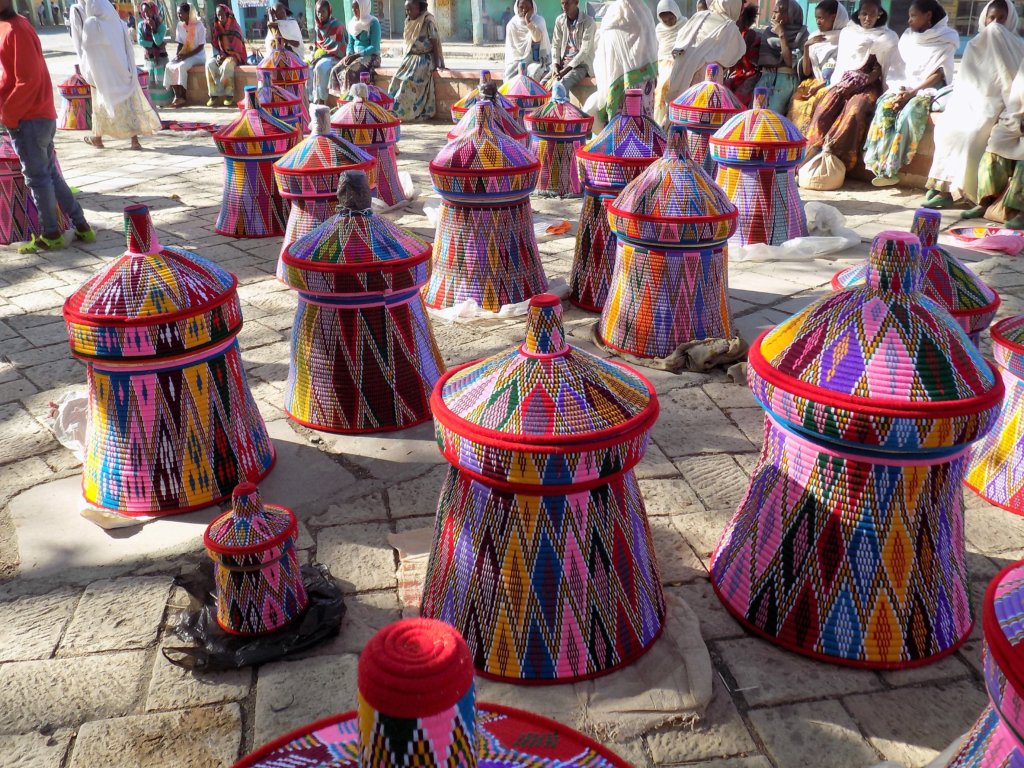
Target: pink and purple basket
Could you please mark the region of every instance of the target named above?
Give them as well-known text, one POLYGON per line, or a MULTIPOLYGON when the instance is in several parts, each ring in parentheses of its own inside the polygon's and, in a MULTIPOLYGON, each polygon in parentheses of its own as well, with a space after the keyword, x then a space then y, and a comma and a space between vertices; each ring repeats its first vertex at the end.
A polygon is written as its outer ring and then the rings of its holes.
POLYGON ((728 119, 744 110, 744 106, 722 82, 721 67, 715 63, 707 65, 704 81, 690 87, 668 105, 669 122, 673 130, 682 130, 686 136, 687 147, 691 158, 698 162, 714 178, 717 171, 717 165, 709 152, 709 139, 728 119))
POLYGON ((381 105, 368 101, 364 84, 356 84, 351 89, 353 96, 352 100, 339 103, 331 117, 332 131, 341 138, 362 149, 375 158, 375 168, 370 182, 376 191, 376 196, 389 208, 408 200, 398 177, 397 161, 395 147, 400 139, 401 120, 381 105))

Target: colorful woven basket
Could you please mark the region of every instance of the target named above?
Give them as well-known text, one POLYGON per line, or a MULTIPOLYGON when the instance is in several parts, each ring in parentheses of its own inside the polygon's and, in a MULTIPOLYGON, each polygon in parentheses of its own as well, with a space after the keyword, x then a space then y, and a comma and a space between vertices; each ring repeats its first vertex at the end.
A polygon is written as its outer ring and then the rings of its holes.
POLYGON ((442 198, 434 245, 431 275, 425 294, 427 307, 446 308, 471 299, 487 311, 498 311, 503 306, 524 301, 548 288, 534 232, 532 210, 528 198, 537 183, 540 163, 529 150, 495 128, 492 120, 494 104, 480 100, 475 106, 474 129, 446 145, 429 167, 435 189, 442 198))
POLYGON ((84 284, 65 302, 63 312, 73 355, 87 362, 90 407, 83 484, 87 502, 126 515, 169 515, 209 506, 228 498, 236 485, 245 481, 257 482, 271 470, 275 452, 249 390, 236 337, 243 324, 235 276, 192 252, 159 245, 146 206, 130 206, 125 209, 126 253, 84 284))
POLYGON ((290 212, 281 251, 282 256, 291 244, 334 215, 337 204, 337 189, 342 173, 348 170, 361 170, 368 173, 375 165, 374 158, 366 152, 331 133, 329 108, 321 105, 313 108, 313 133, 273 164, 275 182, 282 197, 290 202, 290 212))
POLYGON ((430 419, 429 396, 444 368, 419 291, 427 279, 431 246, 370 210, 369 189, 362 171, 344 172, 342 198, 335 216, 296 242, 280 257, 278 277, 300 294, 292 336, 292 352, 285 396, 286 410, 292 418, 308 427, 333 432, 353 433, 398 430, 430 419), (365 184, 365 199, 359 197, 365 184))
POLYGON ((401 120, 383 107, 368 101, 366 86, 360 83, 351 87, 352 101, 339 103, 331 118, 331 126, 336 135, 361 148, 376 159, 373 181, 375 185, 376 195, 386 206, 390 207, 408 200, 399 180, 395 147, 400 138, 401 120))
POLYGON ((309 603, 296 552, 298 525, 294 513, 288 508, 263 504, 256 484, 247 482, 237 485, 232 494, 232 509, 211 522, 204 533, 204 545, 213 561, 218 625, 229 634, 251 636, 270 634, 301 617, 309 603))
POLYGON ((974 445, 965 484, 990 503, 1018 514, 1024 514, 1024 410, 1024 315, 1017 315, 1003 320, 991 328, 993 357, 1000 371, 1006 392, 999 418, 993 430, 974 445))
MULTIPOLYGON (((466 114, 472 111, 473 107, 481 97, 482 90, 486 83, 493 83, 490 70, 482 70, 481 72, 478 86, 453 104, 451 111, 452 122, 458 124, 466 114)), ((493 101, 497 106, 519 124, 520 128, 524 130, 520 116, 519 105, 501 93, 497 92, 493 101)))
MULTIPOLYGON (((5 133, 0 136, 0 245, 29 241, 33 235, 42 234, 36 204, 28 188, 22 171, 21 162, 15 150, 10 135, 5 133)), ((71 226, 70 218, 58 207, 58 220, 62 232, 71 226)))
MULTIPOLYGON (((502 97, 496 91, 496 86, 491 80, 486 83, 481 86, 483 93, 479 100, 490 102, 494 108, 490 109, 489 114, 495 129, 507 135, 524 146, 529 148, 531 144, 530 135, 518 120, 509 112, 499 106, 497 100, 502 97)), ((465 109, 462 117, 447 135, 447 140, 450 142, 462 137, 474 129, 477 121, 477 113, 475 109, 465 109)), ((478 103, 474 98, 473 104, 478 103)), ((516 111, 515 107, 512 112, 516 111)))
POLYGON ((1022 628, 1024 624, 1024 561, 1019 561, 1004 568, 987 587, 982 610, 983 645, 982 652, 984 677, 990 702, 946 768, 1019 768, 1024 765, 1024 655, 1022 628))
POLYGON ((967 637, 972 626, 965 566, 962 483, 970 444, 991 430, 1004 386, 950 315, 920 291, 923 278, 920 240, 910 233, 882 232, 874 239, 865 285, 824 297, 755 341, 748 358, 748 378, 756 400, 768 411, 764 446, 745 498, 712 556, 711 580, 724 604, 746 627, 789 650, 838 663, 886 669, 929 663, 955 650, 967 637))
POLYGON ((658 415, 658 399, 651 384, 631 369, 593 356, 567 344, 558 297, 545 294, 530 300, 526 340, 519 348, 448 371, 436 385, 431 401, 439 447, 451 466, 441 495, 420 614, 450 623, 464 633, 480 674, 511 681, 566 682, 596 677, 630 663, 650 647, 662 630, 665 608, 649 527, 633 469, 645 453, 650 431, 658 415))
POLYGON ((267 73, 272 84, 281 87, 301 103, 301 132, 307 131, 309 126, 309 116, 307 103, 306 83, 309 78, 309 70, 302 58, 287 47, 280 35, 275 35, 270 51, 257 66, 257 76, 267 73))
POLYGON ((279 738, 238 762, 234 768, 281 768, 288 765, 310 768, 398 768, 408 766, 467 768, 630 768, 629 764, 596 742, 556 722, 521 710, 477 702, 471 653, 465 641, 452 626, 428 619, 405 619, 383 628, 371 639, 359 657, 357 710, 323 719, 279 738))
POLYGON ((576 153, 585 143, 590 134, 594 119, 570 103, 568 93, 560 82, 555 83, 549 103, 527 114, 524 119, 531 138, 530 147, 542 165, 537 189, 538 193, 560 197, 577 196, 582 193, 582 183, 577 168, 576 153))
POLYGON ((273 163, 299 142, 301 135, 298 129, 276 118, 258 104, 255 87, 246 87, 245 92, 245 105, 238 118, 212 135, 218 150, 225 158, 225 177, 222 202, 215 230, 220 234, 240 238, 258 238, 275 236, 284 234, 289 207, 279 193, 273 177, 273 163))
POLYGON ((738 246, 760 243, 778 245, 793 238, 807 236, 808 230, 803 206, 796 183, 795 167, 803 158, 806 140, 794 124, 785 117, 767 108, 767 89, 756 88, 751 109, 729 119, 709 140, 709 152, 712 161, 718 164, 716 180, 739 209, 738 227, 729 243, 738 246))
MULTIPOLYGON (((985 284, 971 269, 945 249, 937 245, 938 233, 941 222, 941 212, 923 208, 915 211, 911 231, 921 239, 924 265, 924 281, 922 289, 927 296, 947 309, 977 345, 980 341, 980 336, 990 325, 1001 303, 998 293, 985 284)), ((832 287, 836 290, 862 283, 869 265, 864 263, 839 271, 832 279, 832 287)))
POLYGON ((80 71, 80 66, 76 64, 72 75, 57 86, 61 99, 57 117, 57 128, 61 130, 90 130, 92 126, 91 103, 91 87, 80 71))
POLYGON ((515 104, 519 109, 518 119, 524 120, 527 113, 534 109, 541 107, 550 98, 550 92, 540 83, 527 75, 527 65, 521 61, 518 68, 518 73, 499 87, 499 92, 515 104))
POLYGON ((707 65, 705 80, 692 86, 667 106, 671 127, 685 132, 690 157, 703 166, 704 170, 714 177, 717 171, 717 165, 709 153, 709 139, 728 119, 744 110, 744 106, 722 82, 720 66, 716 63, 707 65))
MULTIPOLYGON (((385 90, 380 88, 372 83, 370 73, 366 71, 360 72, 360 82, 366 86, 367 90, 367 95, 366 100, 372 103, 377 104, 390 111, 394 105, 395 99, 385 90)), ((347 92, 342 97, 338 99, 338 103, 351 101, 354 98, 351 92, 347 92)))
POLYGON ((664 158, 656 161, 607 205, 612 231, 618 242, 611 287, 598 324, 601 337, 607 347, 642 358, 665 358, 682 344, 696 340, 731 338, 727 293, 728 273, 726 242, 736 226, 737 209, 699 164, 688 157, 683 135, 673 132, 664 158))
POLYGON ((136 67, 137 73, 137 77, 140 87, 151 106, 153 105, 153 101, 150 95, 149 86, 150 77, 148 71, 139 66, 136 67))
MULTIPOLYGON (((270 71, 262 71, 258 73, 259 86, 256 92, 259 104, 268 112, 281 121, 300 131, 305 132, 304 116, 306 108, 302 99, 295 97, 292 92, 284 88, 273 84, 270 71)), ((244 99, 240 107, 244 109, 244 99)))

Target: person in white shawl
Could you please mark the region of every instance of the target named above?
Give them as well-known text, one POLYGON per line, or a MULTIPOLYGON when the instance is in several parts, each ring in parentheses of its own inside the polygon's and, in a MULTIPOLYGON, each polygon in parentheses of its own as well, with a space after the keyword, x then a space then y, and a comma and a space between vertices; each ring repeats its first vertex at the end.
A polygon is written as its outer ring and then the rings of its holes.
POLYGON ((535 80, 542 81, 547 78, 551 67, 552 47, 545 19, 536 12, 533 0, 517 0, 515 6, 515 14, 506 27, 504 58, 504 79, 509 80, 518 74, 520 64, 524 62, 527 66, 527 75, 535 80))
POLYGON ((899 56, 893 60, 887 75, 887 91, 880 99, 865 142, 864 164, 876 175, 872 182, 876 186, 890 186, 899 183, 898 171, 912 160, 926 128, 932 102, 938 88, 952 84, 954 71, 954 56, 959 43, 959 34, 948 25, 946 12, 936 0, 912 0, 908 15, 909 28, 901 36, 898 48, 899 56))
POLYGON ((727 69, 737 63, 747 50, 745 41, 737 25, 744 4, 743 0, 708 0, 708 10, 695 13, 681 28, 676 38, 673 51, 675 58, 668 86, 667 100, 674 99, 690 86, 702 79, 707 65, 714 62, 727 69))
POLYGON ((678 33, 687 18, 683 16, 675 0, 660 0, 657 10, 659 21, 656 27, 658 46, 657 62, 658 70, 658 78, 655 94, 654 119, 661 125, 667 124, 667 104, 670 99, 668 93, 674 60, 673 51, 678 33))
POLYGON ((815 106, 824 96, 835 68, 840 34, 850 21, 849 16, 844 6, 836 0, 821 0, 815 8, 815 20, 818 31, 805 42, 800 60, 800 73, 803 78, 793 95, 788 113, 789 117, 805 135, 809 129, 815 106))
POLYGON ((943 112, 937 118, 934 136, 935 150, 927 184, 928 191, 924 203, 925 207, 941 208, 950 206, 962 198, 978 200, 978 168, 992 129, 1003 109, 1005 96, 1009 92, 1020 62, 1024 59, 1024 40, 1018 34, 1018 15, 1013 3, 1002 0, 990 0, 981 11, 977 34, 967 45, 958 69, 954 85, 943 112))
POLYGON ((108 0, 85 0, 85 19, 81 31, 81 63, 83 75, 92 87, 92 135, 83 139, 92 146, 103 149, 103 135, 115 138, 130 138, 133 151, 143 149, 137 137, 155 133, 161 129, 160 120, 143 93, 138 81, 133 49, 126 26, 108 0))
POLYGON ((268 31, 264 43, 265 48, 264 55, 268 55, 272 51, 275 38, 279 36, 286 47, 300 58, 304 59, 304 51, 303 38, 300 26, 292 14, 287 4, 279 2, 270 10, 270 20, 268 24, 268 31))
POLYGON ((620 110, 627 89, 639 89, 643 91, 644 111, 649 115, 652 111, 657 75, 658 42, 653 16, 643 0, 616 0, 607 7, 598 29, 594 66, 596 89, 584 105, 584 111, 596 118, 595 125, 609 122, 620 110))
POLYGON ((164 86, 175 92, 171 107, 184 107, 187 102, 187 82, 189 69, 194 66, 205 66, 206 29, 203 23, 198 17, 195 6, 183 1, 177 9, 178 22, 176 27, 175 38, 178 45, 175 56, 166 65, 164 77, 164 86))

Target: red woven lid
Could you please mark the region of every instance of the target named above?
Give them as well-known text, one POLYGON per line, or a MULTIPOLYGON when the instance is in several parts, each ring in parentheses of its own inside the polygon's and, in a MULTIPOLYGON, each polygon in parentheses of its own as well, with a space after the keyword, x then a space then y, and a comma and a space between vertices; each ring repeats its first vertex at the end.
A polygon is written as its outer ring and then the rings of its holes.
POLYGON ((204 545, 212 553, 236 556, 261 552, 279 545, 297 534, 297 521, 293 512, 287 508, 263 504, 258 488, 254 483, 245 482, 237 485, 232 494, 232 509, 211 522, 204 533, 204 545))
POLYGON ((436 714, 452 707, 460 701, 473 685, 474 676, 472 655, 465 641, 455 628, 443 622, 431 619, 417 618, 404 620, 388 625, 370 639, 360 657, 358 671, 358 687, 361 697, 376 710, 386 715, 401 718, 421 718, 436 714))

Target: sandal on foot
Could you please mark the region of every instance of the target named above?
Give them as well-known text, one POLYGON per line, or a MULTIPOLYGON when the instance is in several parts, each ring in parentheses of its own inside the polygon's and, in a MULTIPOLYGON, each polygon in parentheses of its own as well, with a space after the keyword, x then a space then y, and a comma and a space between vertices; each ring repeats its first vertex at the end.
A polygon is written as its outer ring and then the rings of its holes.
POLYGON ((40 235, 32 235, 31 240, 19 247, 18 254, 36 254, 42 252, 47 252, 60 250, 64 248, 66 244, 62 234, 53 239, 40 235))
POLYGON ((886 187, 898 185, 900 181, 898 176, 889 177, 879 176, 875 176, 871 181, 872 186, 879 187, 886 187))
POLYGON ((1019 213, 1006 221, 1006 227, 1011 229, 1020 230, 1024 230, 1024 213, 1019 213))
POLYGON ((955 202, 951 196, 943 194, 935 194, 937 195, 926 196, 922 207, 933 209, 943 209, 955 205, 955 202))
POLYGON ((83 137, 83 141, 87 144, 95 148, 100 149, 104 149, 105 145, 103 144, 102 139, 92 136, 83 137))
POLYGON ((83 231, 76 228, 74 231, 74 235, 75 239, 84 243, 94 243, 96 240, 97 234, 94 228, 90 227, 88 229, 83 231))
POLYGON ((210 97, 206 103, 207 108, 208 107, 216 107, 217 103, 216 99, 210 97))
POLYGON ((962 220, 982 218, 987 206, 978 205, 965 210, 960 215, 960 219, 962 220))
POLYGON ((223 98, 223 107, 232 107, 237 106, 232 98, 223 98))

